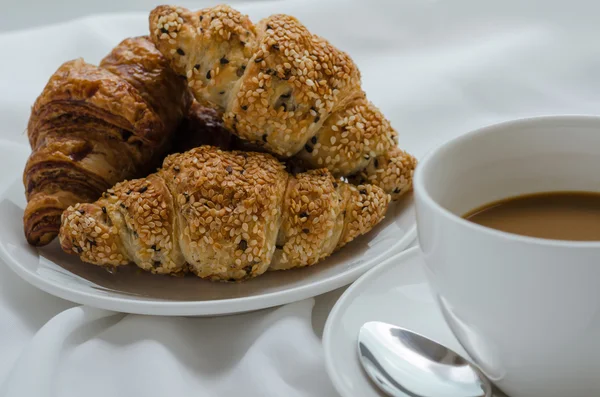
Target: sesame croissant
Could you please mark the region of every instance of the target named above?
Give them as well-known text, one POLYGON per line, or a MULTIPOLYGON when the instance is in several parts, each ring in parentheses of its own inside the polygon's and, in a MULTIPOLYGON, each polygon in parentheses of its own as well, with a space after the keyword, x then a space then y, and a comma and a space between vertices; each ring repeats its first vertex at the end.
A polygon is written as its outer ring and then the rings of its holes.
POLYGON ((238 151, 225 151, 209 146, 203 146, 184 153, 167 156, 160 171, 145 178, 122 182, 110 189, 96 203, 78 204, 63 213, 59 239, 64 252, 78 254, 83 261, 99 265, 115 267, 133 262, 142 269, 161 274, 173 274, 191 271, 200 277, 215 280, 240 280, 260 275, 268 269, 275 270, 313 265, 358 236, 367 232, 383 219, 390 197, 381 189, 372 185, 354 186, 334 178, 328 170, 323 169, 292 175, 285 171, 285 166, 269 154, 238 151))
POLYGON ((398 134, 377 108, 369 101, 361 88, 360 71, 348 55, 334 47, 324 39, 312 34, 295 18, 285 15, 273 15, 254 25, 248 17, 229 7, 223 5, 192 12, 183 8, 160 6, 152 11, 149 18, 151 39, 168 60, 175 71, 185 77, 193 94, 200 103, 210 104, 222 112, 225 125, 241 138, 261 146, 281 158, 294 157, 302 162, 306 168, 327 168, 336 176, 353 176, 353 180, 362 180, 379 185, 395 198, 411 190, 413 172, 416 162, 413 156, 397 148, 398 134))
POLYGON ((97 67, 78 59, 64 63, 52 76, 33 106, 28 125, 28 135, 32 151, 25 168, 23 178, 28 202, 24 215, 24 232, 29 243, 40 246, 48 243, 57 235, 60 225, 60 216, 64 209, 78 202, 95 201, 107 188, 124 179, 145 175, 160 164, 169 147, 171 136, 186 113, 191 101, 185 82, 170 69, 166 60, 146 36, 123 40, 97 67))

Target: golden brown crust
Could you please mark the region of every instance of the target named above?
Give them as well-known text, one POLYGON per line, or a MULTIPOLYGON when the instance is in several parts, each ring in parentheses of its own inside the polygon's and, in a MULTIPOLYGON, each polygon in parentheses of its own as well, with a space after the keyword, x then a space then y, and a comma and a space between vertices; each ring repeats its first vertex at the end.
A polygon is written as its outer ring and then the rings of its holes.
POLYGON ((279 248, 282 252, 275 257, 270 270, 288 269, 295 267, 312 265, 331 254, 336 247, 335 243, 340 238, 341 228, 337 227, 341 222, 343 226, 342 199, 337 190, 341 182, 334 179, 327 170, 322 169, 299 174, 290 180, 284 202, 283 214, 283 222, 279 230, 278 243, 279 248))
MULTIPOLYGON (((170 61, 175 71, 185 76, 196 99, 221 109, 226 127, 255 147, 259 147, 284 159, 294 156, 307 168, 328 168, 337 176, 350 176, 374 165, 374 158, 385 155, 397 145, 397 133, 377 108, 367 100, 361 86, 359 70, 347 54, 334 47, 322 38, 312 34, 295 18, 287 15, 273 15, 264 19, 254 26, 246 16, 225 5, 193 12, 184 8, 161 6, 151 12, 149 19, 151 38, 159 49, 170 61)), ((381 185, 389 193, 399 189, 403 195, 408 189, 386 183, 381 185)), ((374 167, 387 174, 394 171, 374 167)), ((409 176, 411 170, 403 170, 401 174, 409 176)), ((379 183, 381 178, 373 178, 374 183, 379 183)))
POLYGON ((50 79, 43 92, 34 103, 28 129, 32 131, 30 135, 30 144, 35 148, 39 139, 36 133, 38 125, 67 113, 75 113, 79 115, 105 120, 111 124, 129 131, 139 140, 153 142, 163 138, 159 134, 162 129, 161 121, 144 100, 136 89, 124 80, 113 74, 96 66, 86 63, 81 59, 65 62, 50 79))
POLYGON ((177 204, 180 215, 180 243, 182 251, 191 268, 198 276, 220 279, 239 279, 263 273, 268 267, 274 248, 274 241, 280 221, 280 207, 288 177, 282 164, 269 155, 243 152, 224 152, 208 146, 203 146, 180 155, 170 156, 164 162, 161 175, 167 182, 177 204))
POLYGON ((356 186, 349 184, 342 185, 343 194, 343 203, 345 211, 345 219, 343 231, 335 249, 339 249, 360 235, 364 234, 370 230, 383 219, 391 197, 376 185, 362 185, 356 186))
POLYGON ((192 100, 190 93, 185 87, 185 80, 178 76, 169 66, 164 58, 147 36, 127 38, 113 49, 100 63, 100 67, 113 73, 131 84, 164 124, 163 128, 168 131, 172 131, 177 128, 180 122, 187 114, 186 112, 192 100))
POLYGON ((260 275, 270 268, 274 270, 313 265, 361 233, 366 233, 383 218, 390 197, 375 186, 354 187, 333 178, 329 171, 322 169, 292 176, 286 172, 284 166, 270 155, 252 152, 226 151, 203 145, 184 153, 167 156, 160 171, 146 178, 123 182, 108 190, 97 203, 74 206, 63 213, 60 240, 65 252, 81 255, 82 260, 102 266, 116 266, 132 261, 143 269, 158 273, 178 273, 188 270, 201 277, 213 280, 240 280, 260 275))
POLYGON ((399 148, 395 147, 383 154, 372 159, 370 163, 362 170, 349 178, 350 182, 356 184, 372 184, 380 187, 391 194, 392 200, 397 200, 406 193, 412 190, 412 184, 413 174, 417 164, 416 158, 399 148))
POLYGON ((173 131, 191 102, 191 98, 186 91, 185 82, 170 70, 167 62, 146 37, 123 40, 103 61, 107 69, 88 64, 80 59, 64 63, 54 74, 34 104, 28 125, 28 135, 32 150, 23 175, 28 203, 24 216, 25 235, 31 245, 45 245, 55 237, 60 226, 58 212, 77 202, 94 201, 108 187, 123 179, 145 174, 156 166, 168 148, 173 131))
POLYGON ((151 37, 158 49, 169 59, 174 70, 187 78, 197 100, 201 103, 212 103, 223 111, 233 95, 234 86, 253 53, 253 45, 256 41, 254 27, 248 17, 225 5, 197 11, 193 13, 186 9, 167 6, 158 6, 150 16, 151 37))
POLYGON ((333 113, 325 122, 318 132, 296 156, 308 168, 325 167, 337 176, 349 176, 367 167, 373 158, 397 147, 397 133, 383 116, 379 110, 362 95, 356 98, 345 107, 333 113))

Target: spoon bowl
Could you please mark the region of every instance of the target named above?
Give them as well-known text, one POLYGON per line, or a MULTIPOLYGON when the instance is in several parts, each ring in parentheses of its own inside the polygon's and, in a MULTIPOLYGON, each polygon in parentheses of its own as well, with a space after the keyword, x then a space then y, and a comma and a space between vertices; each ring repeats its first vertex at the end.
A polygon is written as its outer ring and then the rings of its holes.
POLYGON ((361 364, 372 381, 385 393, 393 397, 492 397, 492 386, 488 379, 474 366, 457 353, 437 342, 411 331, 385 323, 376 321, 365 323, 360 330, 358 340, 358 351, 361 364))

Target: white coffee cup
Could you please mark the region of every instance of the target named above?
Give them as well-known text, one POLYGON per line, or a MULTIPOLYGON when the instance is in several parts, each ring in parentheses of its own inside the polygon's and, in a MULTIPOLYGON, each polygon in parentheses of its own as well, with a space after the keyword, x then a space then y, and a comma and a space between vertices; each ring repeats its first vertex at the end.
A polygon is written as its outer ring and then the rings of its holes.
POLYGON ((481 226, 460 217, 469 211, 496 200, 529 193, 559 191, 600 191, 600 117, 576 116, 554 116, 518 120, 488 127, 466 134, 439 147, 419 163, 414 179, 419 241, 426 263, 426 273, 444 316, 458 340, 487 376, 512 397, 600 397, 600 242, 576 242, 539 239, 502 232, 481 226))

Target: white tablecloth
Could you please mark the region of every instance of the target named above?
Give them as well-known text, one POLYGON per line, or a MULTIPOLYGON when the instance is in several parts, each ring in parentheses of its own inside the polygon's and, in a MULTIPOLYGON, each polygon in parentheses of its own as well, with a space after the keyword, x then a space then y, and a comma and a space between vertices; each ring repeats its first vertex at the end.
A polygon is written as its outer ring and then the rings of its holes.
MULTIPOLYGON (((452 0, 295 0, 239 5, 255 19, 277 12, 293 13, 314 30, 351 54, 362 70, 364 86, 372 100, 388 115, 400 133, 402 145, 418 155, 449 138, 478 126, 517 117, 556 113, 600 113, 600 52, 598 20, 600 3, 594 1, 452 0)), ((13 396, 228 396, 336 396, 325 372, 320 336, 326 315, 340 291, 325 296, 251 314, 217 318, 164 318, 124 315, 72 304, 40 292, 21 281, 4 264, 0 264, 0 395, 13 396)), ((2 34, 0 38, 0 140, 25 144, 24 130, 30 106, 53 71, 62 61, 80 56, 94 63, 123 37, 146 33, 146 14, 89 17, 71 23, 2 34)), ((21 172, 22 164, 7 164, 0 154, 0 189, 21 172)))

